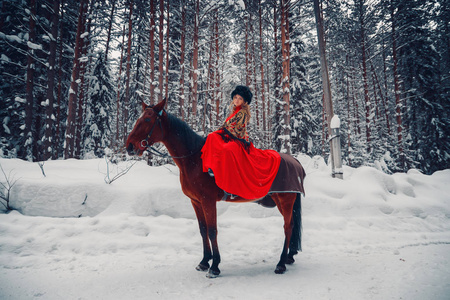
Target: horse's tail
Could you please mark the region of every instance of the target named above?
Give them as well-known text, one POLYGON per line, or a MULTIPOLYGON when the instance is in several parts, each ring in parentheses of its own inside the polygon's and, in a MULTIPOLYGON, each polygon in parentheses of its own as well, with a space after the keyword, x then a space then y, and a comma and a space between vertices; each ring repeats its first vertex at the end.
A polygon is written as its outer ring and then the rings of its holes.
POLYGON ((293 222, 294 224, 291 238, 289 247, 290 251, 295 253, 299 251, 302 251, 301 241, 302 235, 302 231, 301 200, 301 195, 302 194, 298 193, 297 194, 293 209, 293 216, 292 214, 293 222))

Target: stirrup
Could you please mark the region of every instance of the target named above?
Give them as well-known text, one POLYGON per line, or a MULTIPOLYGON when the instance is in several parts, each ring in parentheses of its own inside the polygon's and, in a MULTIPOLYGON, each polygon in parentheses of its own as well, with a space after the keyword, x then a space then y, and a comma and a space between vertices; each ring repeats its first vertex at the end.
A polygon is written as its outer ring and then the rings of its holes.
POLYGON ((230 196, 230 200, 232 200, 238 197, 238 195, 231 194, 227 192, 224 190, 223 189, 224 195, 222 199, 222 201, 227 201, 225 200, 229 197, 227 196, 230 196))
POLYGON ((208 174, 212 177, 214 177, 214 173, 213 173, 212 169, 209 168, 208 170, 208 174))

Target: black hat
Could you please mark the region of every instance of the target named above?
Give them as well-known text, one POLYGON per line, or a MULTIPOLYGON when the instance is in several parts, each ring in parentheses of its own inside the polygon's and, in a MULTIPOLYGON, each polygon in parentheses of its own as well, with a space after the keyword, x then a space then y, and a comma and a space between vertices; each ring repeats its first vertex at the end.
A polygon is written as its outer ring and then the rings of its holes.
POLYGON ((244 101, 248 104, 250 104, 252 99, 253 94, 247 86, 238 85, 235 89, 231 94, 231 96, 232 100, 234 96, 238 94, 239 95, 243 97, 244 101))

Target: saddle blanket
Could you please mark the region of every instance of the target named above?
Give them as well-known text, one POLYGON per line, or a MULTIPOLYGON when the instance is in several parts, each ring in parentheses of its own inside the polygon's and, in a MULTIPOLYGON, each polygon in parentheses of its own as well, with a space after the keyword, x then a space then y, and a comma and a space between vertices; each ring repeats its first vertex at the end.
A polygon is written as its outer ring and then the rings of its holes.
POLYGON ((255 202, 263 206, 268 207, 275 207, 276 205, 270 196, 270 194, 275 193, 301 193, 304 197, 305 193, 303 184, 306 174, 300 162, 290 155, 280 153, 281 160, 280 161, 280 165, 276 176, 273 182, 269 191, 268 195, 261 199, 256 201, 255 202))

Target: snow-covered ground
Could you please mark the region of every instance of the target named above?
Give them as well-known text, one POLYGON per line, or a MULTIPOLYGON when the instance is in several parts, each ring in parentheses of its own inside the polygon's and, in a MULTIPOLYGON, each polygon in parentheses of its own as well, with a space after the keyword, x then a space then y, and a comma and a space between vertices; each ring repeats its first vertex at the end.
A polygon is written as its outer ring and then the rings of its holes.
MULTIPOLYGON (((450 299, 450 170, 439 171, 428 177, 413 169, 405 174, 388 175, 369 167, 354 168, 344 167, 344 180, 333 179, 323 160, 301 156, 300 160, 307 171, 305 185, 306 197, 302 198, 303 212, 303 252, 296 256, 296 261, 283 276, 273 272, 280 255, 283 241, 283 222, 277 210, 264 208, 252 203, 240 204, 218 202, 219 244, 222 256, 221 277, 210 279, 194 269, 202 257, 202 247, 196 219, 189 200, 182 194, 178 179, 178 169, 173 166, 150 167, 142 162, 136 163, 126 175, 109 184, 104 183, 108 165, 102 159, 84 160, 49 161, 44 164, 45 178, 37 164, 13 159, 0 159, 0 164, 11 179, 17 180, 11 192, 11 204, 19 210, 0 214, 0 299, 285 299, 450 299)), ((130 163, 122 162, 118 166, 110 165, 110 177, 130 163)), ((4 176, 0 172, 0 181, 4 182, 4 176)))

